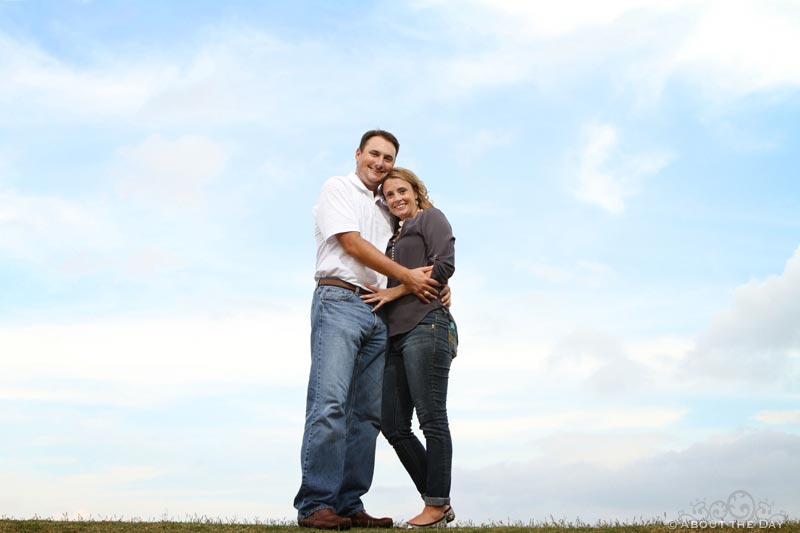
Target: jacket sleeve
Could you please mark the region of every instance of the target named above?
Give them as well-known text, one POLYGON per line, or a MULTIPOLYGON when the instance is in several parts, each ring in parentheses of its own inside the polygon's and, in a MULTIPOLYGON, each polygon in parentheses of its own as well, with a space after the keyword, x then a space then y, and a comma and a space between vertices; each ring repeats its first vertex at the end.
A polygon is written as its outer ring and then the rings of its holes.
POLYGON ((433 266, 432 277, 441 283, 446 284, 455 271, 455 241, 450 224, 444 214, 436 208, 430 208, 427 214, 422 228, 421 228, 426 248, 426 253, 428 264, 433 266))

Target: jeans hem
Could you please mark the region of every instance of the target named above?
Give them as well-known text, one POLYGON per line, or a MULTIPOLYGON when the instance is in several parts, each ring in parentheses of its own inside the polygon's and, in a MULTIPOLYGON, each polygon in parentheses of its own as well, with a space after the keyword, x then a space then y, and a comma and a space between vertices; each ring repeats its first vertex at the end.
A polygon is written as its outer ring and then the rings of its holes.
POLYGON ((354 515, 362 511, 365 511, 365 509, 363 505, 361 507, 354 511, 350 512, 349 511, 347 515, 339 515, 341 516, 345 516, 346 518, 350 518, 354 515))
POLYGON ((434 506, 441 506, 450 504, 450 497, 427 497, 423 497, 425 505, 434 506))
POLYGON ((310 516, 319 510, 327 508, 335 511, 332 506, 326 505, 321 505, 308 512, 305 514, 301 515, 301 513, 298 513, 298 520, 301 520, 306 518, 310 516))

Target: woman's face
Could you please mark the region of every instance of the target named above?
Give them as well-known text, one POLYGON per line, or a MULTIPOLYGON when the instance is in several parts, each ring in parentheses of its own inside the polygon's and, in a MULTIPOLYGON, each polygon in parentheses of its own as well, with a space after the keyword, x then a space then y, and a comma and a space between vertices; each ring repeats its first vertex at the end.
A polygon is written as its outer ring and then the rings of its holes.
POLYGON ((391 213, 395 216, 402 220, 415 217, 419 210, 417 203, 418 195, 414 190, 411 184, 405 180, 400 178, 387 178, 383 184, 383 191, 384 197, 391 213))

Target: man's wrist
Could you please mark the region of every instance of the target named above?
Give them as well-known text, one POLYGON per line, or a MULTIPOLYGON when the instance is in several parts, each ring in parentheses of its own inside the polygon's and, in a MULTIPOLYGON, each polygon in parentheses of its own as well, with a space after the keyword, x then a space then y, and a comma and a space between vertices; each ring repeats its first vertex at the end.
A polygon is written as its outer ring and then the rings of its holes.
POLYGON ((401 269, 399 274, 398 279, 402 284, 407 286, 408 282, 409 282, 411 270, 401 265, 398 267, 401 269))

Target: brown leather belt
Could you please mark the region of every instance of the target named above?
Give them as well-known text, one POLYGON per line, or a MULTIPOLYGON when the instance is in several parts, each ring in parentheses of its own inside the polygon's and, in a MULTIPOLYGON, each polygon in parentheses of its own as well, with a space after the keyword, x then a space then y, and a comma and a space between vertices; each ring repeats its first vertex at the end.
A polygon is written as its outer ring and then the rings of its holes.
POLYGON ((334 286, 350 290, 358 294, 372 294, 372 291, 367 290, 355 285, 337 278, 331 277, 323 277, 318 280, 317 286, 334 286))

